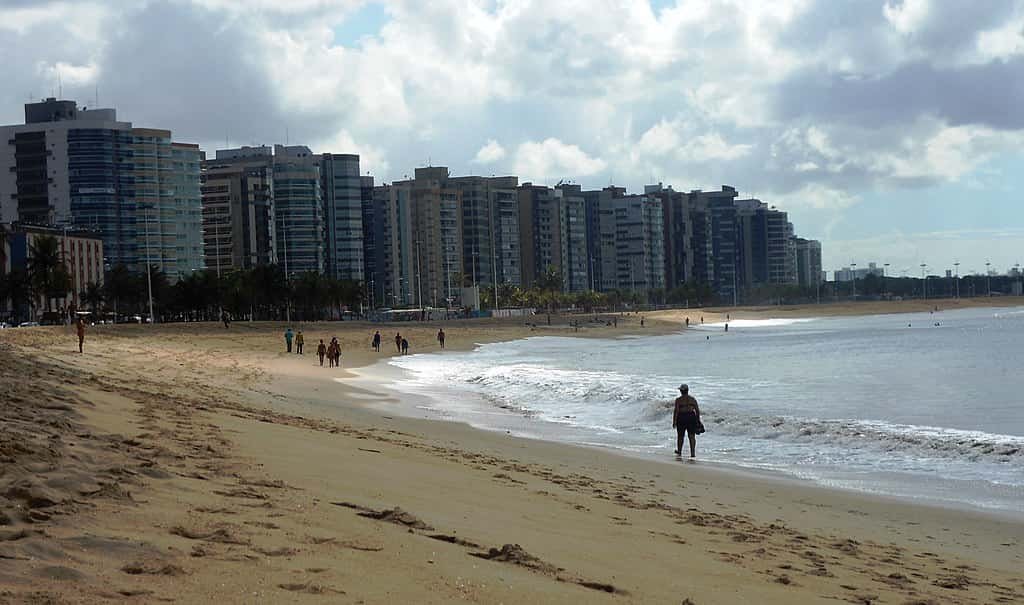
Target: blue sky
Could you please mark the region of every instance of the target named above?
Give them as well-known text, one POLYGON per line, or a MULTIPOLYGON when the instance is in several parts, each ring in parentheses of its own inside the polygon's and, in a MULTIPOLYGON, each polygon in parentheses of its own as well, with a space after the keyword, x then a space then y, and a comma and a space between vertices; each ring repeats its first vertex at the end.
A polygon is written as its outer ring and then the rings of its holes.
POLYGON ((768 3, 727 0, 388 0, 137 0, 120 3, 13 0, 0 3, 0 48, 7 60, 0 67, 0 123, 18 123, 25 99, 50 93, 60 75, 65 96, 90 101, 98 87, 101 101, 138 125, 172 129, 179 140, 200 143, 208 152, 225 145, 284 142, 305 143, 317 152, 360 153, 364 170, 386 183, 428 162, 449 166, 455 174, 513 174, 534 182, 575 181, 594 189, 613 183, 638 191, 654 179, 684 190, 729 185, 789 212, 798 234, 822 240, 826 267, 887 261, 894 268, 928 266, 983 270, 986 260, 1002 271, 1024 260, 1024 222, 1016 209, 1024 168, 1024 0, 975 3, 928 0, 778 0, 768 3))

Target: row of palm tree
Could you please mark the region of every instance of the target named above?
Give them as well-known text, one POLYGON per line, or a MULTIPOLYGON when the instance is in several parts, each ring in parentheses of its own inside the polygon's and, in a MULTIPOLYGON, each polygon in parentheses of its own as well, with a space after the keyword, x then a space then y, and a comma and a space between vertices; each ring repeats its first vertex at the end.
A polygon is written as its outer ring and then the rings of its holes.
POLYGON ((362 301, 363 289, 358 282, 333 279, 316 272, 299 273, 287 280, 281 266, 269 265, 246 270, 233 271, 219 276, 213 269, 195 272, 172 284, 166 274, 154 267, 148 278, 145 273, 132 272, 123 266, 116 266, 107 272, 103 287, 90 283, 81 294, 81 299, 94 313, 112 312, 116 316, 148 316, 149 290, 152 289, 154 315, 158 321, 176 320, 193 321, 216 320, 226 311, 231 317, 258 320, 273 320, 289 318, 306 321, 339 318, 345 309, 358 307, 362 301))

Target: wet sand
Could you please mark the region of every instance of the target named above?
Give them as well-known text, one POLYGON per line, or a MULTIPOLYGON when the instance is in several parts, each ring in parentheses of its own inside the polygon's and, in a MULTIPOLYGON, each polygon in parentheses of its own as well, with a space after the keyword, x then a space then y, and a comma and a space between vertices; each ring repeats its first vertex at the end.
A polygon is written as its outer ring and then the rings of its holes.
MULTIPOLYGON (((229 331, 217 324, 94 327, 87 334, 86 354, 80 356, 70 327, 0 331, 0 406, 0 603, 193 602, 249 603, 530 602, 814 603, 1024 603, 1024 525, 1017 519, 884 499, 672 460, 658 463, 591 449, 520 439, 450 423, 401 417, 386 412, 396 402, 380 389, 347 386, 348 368, 365 366, 393 353, 396 329, 410 340, 412 352, 436 351, 436 325, 383 327, 383 353, 369 351, 373 326, 357 323, 303 325, 307 355, 283 353, 283 324, 234 323, 229 331), (342 369, 319 368, 314 355, 317 340, 335 335, 342 341, 342 369)), ((449 349, 464 350, 478 343, 549 333, 604 337, 678 329, 679 312, 646 313, 645 328, 625 316, 616 328, 591 326, 576 332, 558 318, 535 317, 535 329, 518 320, 444 323, 449 349)), ((781 316, 777 311, 729 310, 732 317, 781 316)))

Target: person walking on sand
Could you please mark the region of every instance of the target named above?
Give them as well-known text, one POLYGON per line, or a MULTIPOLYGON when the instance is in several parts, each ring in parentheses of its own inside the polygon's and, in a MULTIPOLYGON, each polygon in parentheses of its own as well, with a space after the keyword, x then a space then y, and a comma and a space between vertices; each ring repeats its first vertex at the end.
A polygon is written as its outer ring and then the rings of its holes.
POLYGON ((439 343, 441 349, 444 349, 445 345, 445 334, 443 330, 444 329, 439 329, 437 336, 437 339, 439 343))
POLYGON ((296 346, 296 352, 301 355, 303 354, 304 338, 301 328, 297 333, 295 340, 296 346))
POLYGON ((408 354, 409 344, 408 340, 402 337, 401 342, 401 354, 405 355, 408 354))
POLYGON ((340 348, 340 344, 337 337, 332 337, 328 350, 328 355, 330 359, 330 367, 336 367, 340 366, 340 359, 341 353, 340 348))
POLYGON ((284 336, 286 343, 286 352, 291 354, 292 350, 292 342, 295 335, 290 327, 285 330, 284 336))
POLYGON ((695 441, 696 435, 705 432, 700 419, 700 410, 696 399, 688 394, 688 384, 682 384, 679 388, 681 395, 675 401, 673 415, 673 426, 677 432, 677 446, 673 453, 681 455, 684 438, 688 434, 691 458, 695 458, 695 441))
POLYGON ((85 334, 85 324, 83 318, 78 318, 76 322, 76 330, 78 339, 79 353, 83 353, 83 349, 85 334))
POLYGON ((397 352, 401 353, 402 338, 400 334, 396 332, 395 340, 396 348, 397 352))
POLYGON ((641 316, 640 321, 640 326, 643 327, 644 327, 645 323, 645 320, 643 316, 641 316))
POLYGON ((316 353, 317 353, 319 360, 320 366, 323 367, 324 361, 327 351, 326 346, 324 343, 323 339, 320 339, 319 342, 316 353))
POLYGON ((230 317, 226 310, 222 310, 221 317, 221 321, 223 322, 225 329, 228 329, 230 324, 230 317))
POLYGON ((372 347, 376 352, 380 353, 381 341, 381 335, 378 329, 375 333, 372 339, 372 347))

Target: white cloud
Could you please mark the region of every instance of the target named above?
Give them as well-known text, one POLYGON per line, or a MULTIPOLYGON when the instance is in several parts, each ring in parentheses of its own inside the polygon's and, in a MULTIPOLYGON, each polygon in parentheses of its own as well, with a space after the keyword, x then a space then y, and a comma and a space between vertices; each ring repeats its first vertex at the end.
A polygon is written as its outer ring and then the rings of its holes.
POLYGON ((887 2, 883 8, 883 15, 897 31, 903 34, 911 34, 924 22, 928 15, 930 7, 930 0, 897 0, 893 3, 887 2))
POLYGON ((478 164, 490 164, 498 161, 502 159, 506 156, 506 151, 495 139, 490 139, 485 145, 478 150, 472 162, 478 164))
POLYGON ((519 145, 516 152, 514 167, 514 172, 519 175, 524 182, 546 183, 565 178, 570 180, 595 174, 605 169, 607 165, 604 160, 590 156, 576 145, 566 143, 554 138, 549 138, 541 142, 526 142, 519 145))
POLYGON ((707 161, 729 161, 739 159, 749 155, 754 146, 750 144, 730 144, 717 132, 699 135, 688 141, 684 142, 678 153, 678 157, 685 160, 698 162, 707 161))

